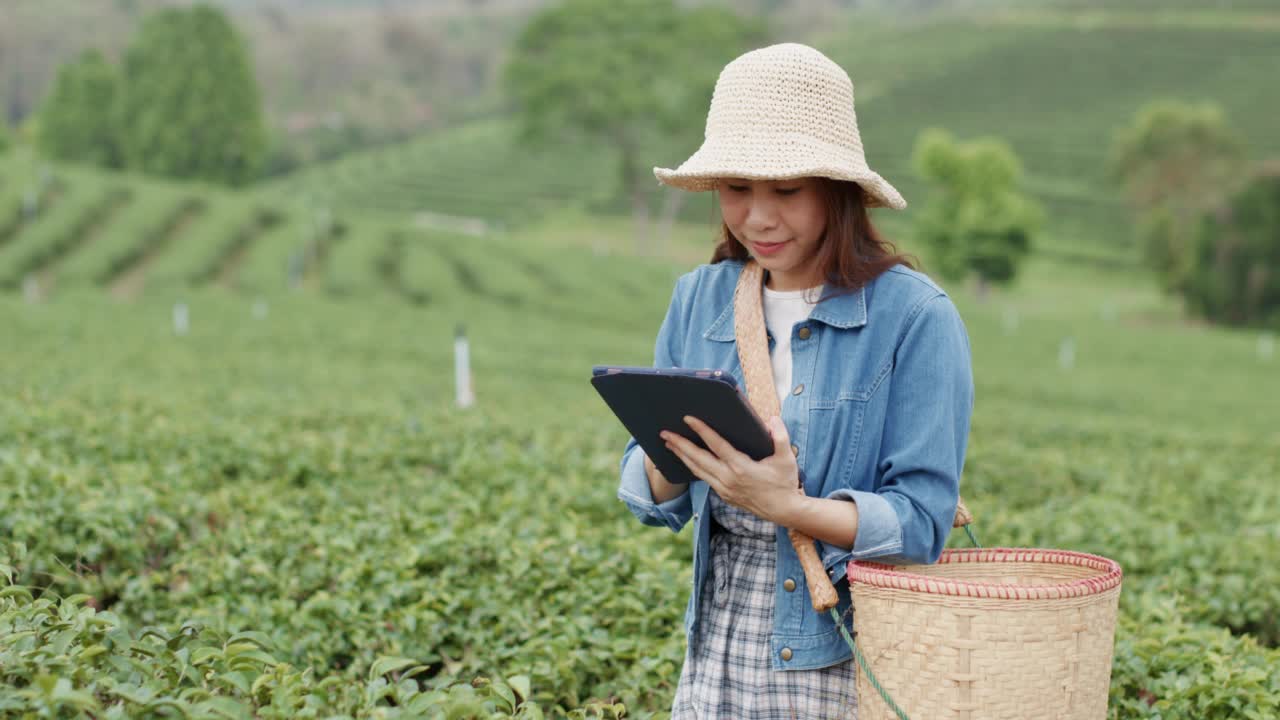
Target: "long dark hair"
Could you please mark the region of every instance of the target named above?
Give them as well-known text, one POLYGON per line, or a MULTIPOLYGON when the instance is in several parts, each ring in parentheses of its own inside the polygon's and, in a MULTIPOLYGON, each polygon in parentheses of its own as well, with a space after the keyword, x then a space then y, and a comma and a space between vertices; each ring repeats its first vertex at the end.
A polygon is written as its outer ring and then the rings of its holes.
MULTIPOLYGON (((897 264, 916 269, 919 261, 912 256, 899 253, 895 245, 880 234, 871 222, 865 200, 865 192, 858 183, 819 178, 827 216, 826 227, 817 250, 819 266, 826 280, 825 299, 857 290, 897 264)), ((709 262, 716 263, 730 259, 747 261, 751 254, 722 221, 719 241, 709 262)))

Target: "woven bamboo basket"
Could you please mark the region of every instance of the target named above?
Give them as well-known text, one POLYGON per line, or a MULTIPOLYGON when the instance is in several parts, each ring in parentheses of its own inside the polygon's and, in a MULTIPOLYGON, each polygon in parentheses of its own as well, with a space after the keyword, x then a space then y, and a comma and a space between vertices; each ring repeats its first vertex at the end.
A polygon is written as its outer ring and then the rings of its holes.
MULTIPOLYGON (((911 720, 1100 720, 1106 717, 1115 628, 1122 575, 1121 567, 1110 559, 1081 553, 1051 550, 994 548, 945 551, 937 565, 894 566, 856 560, 847 566, 855 613, 856 642, 868 667, 884 691, 911 720)), ((859 720, 895 720, 899 717, 889 706, 866 672, 858 673, 859 720)))

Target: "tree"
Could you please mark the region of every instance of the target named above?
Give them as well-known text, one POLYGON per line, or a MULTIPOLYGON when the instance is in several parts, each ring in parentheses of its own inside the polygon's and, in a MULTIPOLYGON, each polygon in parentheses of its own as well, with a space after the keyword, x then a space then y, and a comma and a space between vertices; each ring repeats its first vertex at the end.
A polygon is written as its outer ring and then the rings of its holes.
POLYGON ((119 79, 116 72, 99 51, 90 49, 83 52, 78 58, 59 69, 52 91, 41 107, 37 144, 40 150, 53 159, 116 168, 122 165, 119 133, 114 123, 114 110, 119 92, 119 79))
POLYGON ((1197 227, 1192 262, 1182 285, 1182 293, 1190 310, 1211 321, 1235 325, 1267 324, 1280 330, 1280 162, 1256 172, 1248 184, 1220 206, 1204 214, 1197 227))
POLYGON ((977 277, 980 297, 990 284, 1008 284, 1014 279, 1020 262, 1030 251, 1033 237, 1044 214, 1038 203, 1021 192, 1018 187, 1022 173, 1020 162, 1006 143, 993 137, 957 143, 947 131, 932 129, 921 134, 916 143, 913 160, 917 172, 934 187, 929 202, 916 220, 916 236, 921 243, 932 252, 934 263, 943 277, 957 281, 972 273, 977 277))
POLYGON ((675 154, 674 147, 687 154, 696 148, 701 138, 712 88, 721 68, 763 35, 762 27, 719 8, 680 9, 670 0, 568 0, 536 16, 517 39, 502 78, 507 93, 520 110, 524 141, 552 146, 579 139, 610 144, 619 152, 621 185, 630 200, 639 242, 647 239, 651 200, 657 187, 649 158, 675 154))
POLYGON ((1170 101, 1158 101, 1141 108, 1130 125, 1116 132, 1108 164, 1111 177, 1122 186, 1136 217, 1137 232, 1145 257, 1167 291, 1178 291, 1191 268, 1197 220, 1206 210, 1216 207, 1238 186, 1236 181, 1243 173, 1243 145, 1237 133, 1230 128, 1221 109, 1210 103, 1196 105, 1170 101))
POLYGON ((124 81, 119 117, 126 165, 149 173, 184 178, 200 178, 233 185, 244 184, 257 176, 266 156, 266 133, 259 92, 245 44, 221 12, 204 4, 185 8, 165 8, 148 17, 124 57, 124 81))

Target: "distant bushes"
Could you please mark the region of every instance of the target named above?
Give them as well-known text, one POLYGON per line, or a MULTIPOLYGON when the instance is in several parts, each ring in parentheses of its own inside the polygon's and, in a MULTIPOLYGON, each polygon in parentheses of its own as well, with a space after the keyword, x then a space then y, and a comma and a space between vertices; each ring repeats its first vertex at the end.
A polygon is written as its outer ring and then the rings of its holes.
POLYGON ((980 294, 990 284, 1008 284, 1014 279, 1021 261, 1031 251, 1032 239, 1044 213, 1039 204, 1020 190, 1022 165, 1006 142, 995 138, 983 138, 966 142, 956 141, 948 132, 934 129, 922 133, 916 144, 914 162, 917 172, 936 189, 924 211, 917 216, 915 232, 922 245, 931 252, 934 266, 944 278, 959 280, 972 274, 978 280, 980 294))
POLYGON ((1182 291, 1190 309, 1210 320, 1236 325, 1257 323, 1280 328, 1280 166, 1272 166, 1256 173, 1248 185, 1203 217, 1191 249, 1192 267, 1183 284, 1182 291))
POLYGON ((619 185, 632 209, 639 253, 651 247, 648 225, 654 199, 663 198, 659 236, 664 235, 685 199, 680 193, 659 194, 648 158, 684 156, 702 140, 706 109, 718 71, 740 53, 764 43, 766 26, 718 6, 686 7, 671 0, 566 0, 549 6, 533 17, 513 43, 503 72, 502 86, 516 111, 525 145, 555 152, 565 143, 606 143, 618 152, 619 185))
POLYGON ((1136 217, 1144 257, 1167 290, 1178 293, 1189 273, 1195 220, 1225 197, 1239 177, 1242 162, 1242 140, 1228 124, 1222 109, 1214 105, 1156 101, 1141 108, 1129 125, 1118 130, 1112 145, 1108 168, 1113 178, 1119 182, 1136 217))
POLYGON ((120 140, 122 134, 113 113, 121 84, 118 73, 98 50, 86 50, 79 58, 60 67, 52 92, 42 105, 38 141, 39 149, 51 158, 111 168, 122 167, 120 140))
POLYGON ((257 85, 246 46, 224 14, 210 6, 196 5, 189 8, 165 8, 148 17, 125 54, 121 68, 112 67, 99 52, 90 50, 60 70, 53 89, 40 112, 38 147, 51 158, 112 168, 128 168, 160 176, 208 180, 229 185, 242 185, 258 177, 265 161, 267 138, 257 85))
POLYGON ((1109 170, 1124 191, 1132 209, 1144 257, 1166 291, 1181 296, 1190 310, 1212 322, 1235 325, 1280 324, 1280 177, 1275 165, 1261 171, 1249 164, 1244 144, 1217 105, 1158 101, 1141 108, 1130 125, 1120 129, 1113 142, 1109 170))

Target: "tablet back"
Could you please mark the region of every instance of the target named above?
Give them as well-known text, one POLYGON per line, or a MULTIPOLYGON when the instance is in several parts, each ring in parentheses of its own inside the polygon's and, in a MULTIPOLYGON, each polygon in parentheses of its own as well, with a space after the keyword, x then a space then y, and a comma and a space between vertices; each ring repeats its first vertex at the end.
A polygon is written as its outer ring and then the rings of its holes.
POLYGON ((666 478, 672 483, 684 483, 698 479, 665 445, 659 434, 663 430, 675 431, 705 449, 703 441, 682 419, 686 414, 702 420, 736 448, 757 461, 773 454, 773 442, 766 427, 733 384, 722 379, 695 375, 679 371, 668 374, 648 369, 643 372, 617 372, 593 376, 592 384, 607 404, 666 478))

